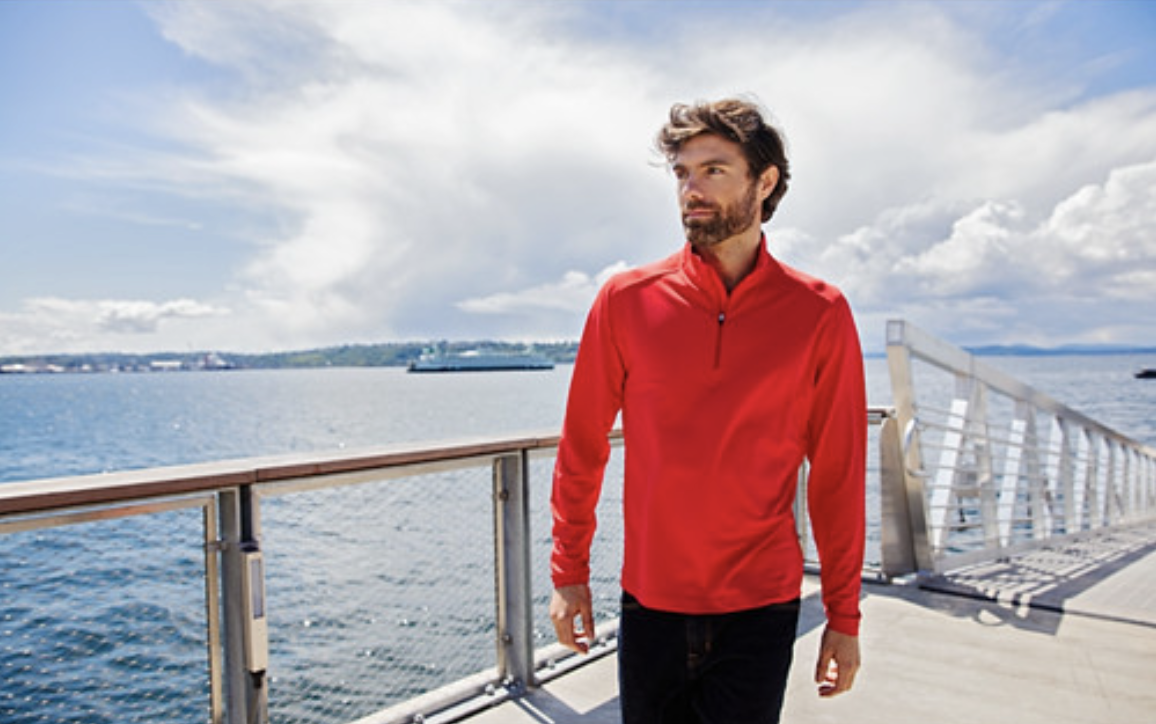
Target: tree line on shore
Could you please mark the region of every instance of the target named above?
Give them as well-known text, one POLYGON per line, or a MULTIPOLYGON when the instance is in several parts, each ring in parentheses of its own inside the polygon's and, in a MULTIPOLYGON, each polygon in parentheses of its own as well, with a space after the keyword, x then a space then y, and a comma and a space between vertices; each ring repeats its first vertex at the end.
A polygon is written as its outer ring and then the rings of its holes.
POLYGON ((405 342, 347 345, 306 350, 261 353, 189 352, 139 353, 102 353, 16 356, 0 357, 0 372, 9 373, 66 372, 152 372, 184 370, 276 369, 344 367, 383 367, 406 366, 424 354, 432 352, 451 354, 480 349, 501 353, 533 352, 563 364, 574 361, 578 343, 573 341, 532 343, 493 341, 440 341, 436 342, 405 342))

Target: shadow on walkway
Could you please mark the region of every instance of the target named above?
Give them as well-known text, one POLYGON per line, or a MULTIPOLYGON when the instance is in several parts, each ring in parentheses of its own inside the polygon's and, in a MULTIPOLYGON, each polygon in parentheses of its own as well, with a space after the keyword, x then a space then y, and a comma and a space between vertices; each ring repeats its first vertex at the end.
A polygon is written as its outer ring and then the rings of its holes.
POLYGON ((1149 524, 1110 532, 1060 544, 1012 558, 979 564, 940 575, 927 576, 919 579, 919 587, 925 590, 999 604, 991 610, 1007 612, 1007 623, 1037 630, 1039 622, 1015 612, 1025 608, 1064 614, 1074 614, 1156 627, 1156 525, 1149 524))

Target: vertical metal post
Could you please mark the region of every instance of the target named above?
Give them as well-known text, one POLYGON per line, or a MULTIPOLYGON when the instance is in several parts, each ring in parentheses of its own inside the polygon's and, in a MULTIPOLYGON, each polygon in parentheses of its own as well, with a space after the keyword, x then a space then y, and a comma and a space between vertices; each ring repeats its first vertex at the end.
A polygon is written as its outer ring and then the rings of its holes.
POLYGON ((1047 517, 1046 537, 1052 537, 1060 534, 1065 520, 1062 504, 1066 503, 1064 496, 1063 480, 1065 451, 1064 446, 1066 439, 1061 418, 1053 414, 1049 415, 1050 423, 1049 439, 1044 453, 1046 474, 1044 478, 1045 489, 1043 495, 1047 517))
POLYGON ((251 574, 245 563, 245 551, 258 543, 260 526, 255 499, 248 485, 221 491, 219 495, 221 546, 221 572, 224 633, 224 673, 226 697, 226 721, 230 724, 256 724, 268 721, 268 702, 265 672, 251 672, 247 664, 248 629, 245 612, 245 577, 251 574))
POLYGON ((1143 478, 1143 495, 1141 501, 1141 511, 1145 518, 1150 518, 1153 505, 1156 504, 1156 461, 1149 455, 1143 455, 1142 462, 1144 471, 1143 478))
POLYGON ((530 545, 529 487, 527 483, 528 464, 524 452, 495 458, 493 468, 495 567, 497 631, 497 653, 499 677, 511 688, 516 690, 534 686, 532 627, 532 605, 530 575, 530 545))
POLYGON ((912 518, 916 513, 922 518, 923 506, 922 498, 909 500, 903 465, 902 441, 898 423, 894 416, 888 416, 883 421, 879 439, 881 504, 881 549, 883 574, 892 577, 918 572, 919 568, 916 558, 914 540, 912 533, 912 518))
POLYGON ((1029 403, 1025 402, 1026 416, 1024 417, 1026 425, 1023 443, 1024 447, 1024 469, 1028 482, 1028 515, 1033 540, 1042 540, 1047 537, 1047 517, 1046 492, 1047 488, 1046 469, 1041 459, 1044 455, 1037 426, 1038 411, 1029 403))
POLYGON ((1106 440, 1106 455, 1107 461, 1105 489, 1102 511, 1104 526, 1110 526, 1119 522, 1119 515, 1113 512, 1118 509, 1118 492, 1117 487, 1118 465, 1118 454, 1119 444, 1113 440, 1106 440))
POLYGON ((1139 487, 1138 508, 1137 512, 1141 518, 1146 518, 1151 508, 1152 475, 1153 471, 1152 459, 1138 452, 1137 464, 1138 462, 1138 483, 1139 487))
POLYGON ((203 510, 203 524, 205 548, 205 573, 208 657, 209 661, 210 716, 210 724, 224 724, 224 698, 220 595, 220 549, 218 526, 219 517, 217 501, 215 497, 203 510))
POLYGON ((801 550, 806 551, 810 535, 807 498, 808 490, 809 463, 805 459, 798 469, 796 491, 793 508, 793 513, 795 520, 797 538, 801 550))
POLYGON ((1121 445, 1121 456, 1123 465, 1122 474, 1122 489, 1121 493, 1122 505, 1122 518, 1125 523, 1132 522, 1135 509, 1133 497, 1134 470, 1133 465, 1135 457, 1131 448, 1121 445))
POLYGON ((919 432, 919 425, 916 414, 915 392, 910 350, 908 346, 906 323, 893 319, 887 323, 887 357, 896 417, 895 421, 900 438, 900 467, 905 484, 909 504, 911 544, 917 566, 920 571, 931 571, 935 569, 935 556, 932 545, 930 519, 919 432))
POLYGON ((1081 426, 1077 434, 1074 464, 1076 466, 1074 488, 1075 524, 1074 532, 1080 532, 1084 530, 1088 518, 1087 511, 1088 499, 1095 473, 1093 458, 1094 445, 1091 435, 1091 431, 1081 426))
POLYGON ((1076 460, 1078 440, 1074 439, 1072 433, 1072 423, 1060 416, 1057 420, 1060 435, 1059 446, 1060 461, 1058 471, 1058 488, 1063 499, 1063 533, 1068 535, 1079 531, 1079 511, 1076 493, 1076 460))
POLYGON ((975 471, 985 543, 985 547, 991 550, 999 549, 1000 541, 1000 527, 998 493, 995 477, 995 468, 989 423, 987 385, 977 379, 972 379, 971 417, 968 424, 972 451, 974 455, 975 471))
POLYGON ((1016 401, 1014 419, 1010 422, 1006 447, 1003 476, 999 497, 999 515, 1001 530, 1000 545, 1006 547, 1011 544, 1015 526, 1015 513, 1021 478, 1025 477, 1023 455, 1028 426, 1028 417, 1034 414, 1024 402, 1016 401))

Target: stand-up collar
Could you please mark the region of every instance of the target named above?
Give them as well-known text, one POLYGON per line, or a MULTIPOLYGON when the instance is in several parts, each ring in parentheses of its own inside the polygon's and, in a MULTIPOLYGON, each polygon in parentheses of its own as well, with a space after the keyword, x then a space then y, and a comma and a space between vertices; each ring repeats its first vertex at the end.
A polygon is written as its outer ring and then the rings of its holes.
MULTIPOLYGON (((725 299, 728 295, 725 285, 715 269, 694 251, 693 247, 689 242, 683 247, 681 265, 691 283, 712 296, 725 299)), ((754 267, 748 276, 741 281, 733 292, 737 292, 753 282, 775 272, 779 267, 778 263, 770 254, 766 246, 766 238, 764 233, 760 239, 754 267)))

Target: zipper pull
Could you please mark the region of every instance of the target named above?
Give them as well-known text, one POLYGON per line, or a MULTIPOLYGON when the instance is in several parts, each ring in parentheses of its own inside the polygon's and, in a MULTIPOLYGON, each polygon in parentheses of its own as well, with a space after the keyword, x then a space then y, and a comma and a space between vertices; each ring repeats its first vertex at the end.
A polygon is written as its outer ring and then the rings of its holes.
POLYGON ((715 344, 713 369, 718 370, 721 362, 721 349, 723 328, 726 317, 725 311, 719 311, 717 319, 718 323, 715 344))

